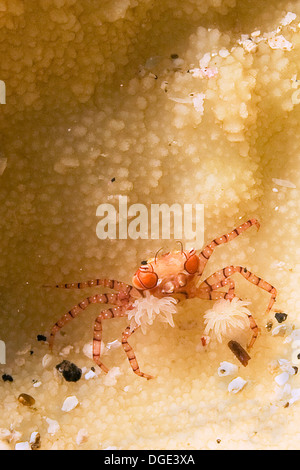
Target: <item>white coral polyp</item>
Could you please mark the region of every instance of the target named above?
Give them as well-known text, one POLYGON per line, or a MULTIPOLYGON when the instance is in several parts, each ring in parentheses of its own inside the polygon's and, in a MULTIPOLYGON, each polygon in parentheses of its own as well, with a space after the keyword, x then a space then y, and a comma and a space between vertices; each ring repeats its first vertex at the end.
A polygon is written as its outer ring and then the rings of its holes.
POLYGON ((205 335, 209 335, 211 331, 219 342, 222 342, 223 338, 231 336, 239 330, 243 330, 249 327, 249 316, 252 313, 245 307, 252 302, 243 301, 235 297, 231 300, 221 299, 215 303, 212 309, 206 311, 204 315, 204 322, 206 325, 204 332, 205 335))
POLYGON ((175 298, 169 297, 158 298, 152 295, 146 290, 146 296, 135 301, 132 309, 128 311, 128 317, 130 321, 130 330, 132 331, 138 327, 140 327, 145 335, 148 325, 152 325, 154 320, 157 318, 161 321, 167 323, 174 328, 173 314, 177 313, 177 309, 176 307, 177 301, 175 298))

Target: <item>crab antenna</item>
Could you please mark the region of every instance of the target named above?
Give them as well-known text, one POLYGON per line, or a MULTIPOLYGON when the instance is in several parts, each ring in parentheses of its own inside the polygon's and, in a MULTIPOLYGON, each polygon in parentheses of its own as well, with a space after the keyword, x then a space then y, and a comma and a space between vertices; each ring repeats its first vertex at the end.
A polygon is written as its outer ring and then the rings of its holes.
POLYGON ((181 246, 181 253, 183 253, 183 245, 181 241, 176 241, 177 244, 178 242, 181 246))
POLYGON ((155 256, 154 263, 156 263, 156 259, 158 254, 163 248, 161 248, 156 252, 155 256))

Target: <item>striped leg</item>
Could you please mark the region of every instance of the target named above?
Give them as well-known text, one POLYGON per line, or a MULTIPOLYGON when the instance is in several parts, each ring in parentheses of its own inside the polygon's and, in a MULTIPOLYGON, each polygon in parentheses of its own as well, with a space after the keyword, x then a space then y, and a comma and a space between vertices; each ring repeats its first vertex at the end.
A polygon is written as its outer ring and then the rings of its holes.
POLYGON ((215 239, 203 249, 199 255, 200 260, 199 275, 201 275, 210 257, 213 253, 214 249, 218 246, 222 244, 230 242, 232 240, 252 226, 256 225, 259 230, 260 224, 256 219, 250 219, 232 231, 220 237, 215 239))
MULTIPOLYGON (((110 279, 95 279, 86 281, 75 283, 58 284, 53 287, 67 289, 83 289, 91 287, 102 286, 120 292, 124 292, 129 295, 136 297, 140 297, 140 293, 132 286, 128 284, 114 280, 110 279)), ((53 286, 43 286, 46 287, 51 287, 53 286)))
POLYGON ((87 308, 90 304, 94 304, 98 303, 103 304, 122 305, 126 304, 126 307, 129 303, 129 295, 123 292, 116 294, 98 294, 87 298, 75 306, 58 320, 52 328, 50 335, 49 344, 50 349, 52 350, 55 335, 62 327, 74 318, 81 312, 87 308))
POLYGON ((125 306, 120 306, 104 310, 99 314, 95 320, 94 326, 93 343, 93 359, 96 364, 106 373, 110 370, 100 361, 101 350, 102 332, 102 320, 114 318, 123 317, 127 315, 128 304, 125 306))
POLYGON ((240 266, 228 266, 210 276, 200 284, 199 288, 200 290, 214 287, 218 288, 222 286, 226 278, 230 277, 235 273, 239 273, 247 280, 253 284, 272 294, 267 308, 266 313, 269 313, 273 305, 276 300, 277 290, 270 284, 254 274, 249 271, 245 268, 240 266))
MULTIPOLYGON (((219 283, 210 285, 211 286, 206 286, 201 289, 201 285, 197 294, 198 298, 205 299, 214 300, 227 299, 231 300, 235 297, 237 297, 235 294, 235 282, 231 279, 227 278, 219 283), (218 292, 215 290, 229 284, 229 288, 228 292, 218 292)), ((258 336, 259 330, 255 320, 251 314, 248 314, 249 321, 249 325, 252 331, 252 337, 248 346, 248 349, 252 348, 258 336)))
POLYGON ((122 335, 122 345, 126 353, 131 366, 133 371, 139 376, 143 377, 149 380, 150 379, 154 377, 152 376, 144 373, 140 371, 136 357, 132 348, 129 344, 128 342, 128 338, 130 337, 132 333, 138 329, 136 328, 135 330, 131 331, 129 325, 125 330, 122 335))

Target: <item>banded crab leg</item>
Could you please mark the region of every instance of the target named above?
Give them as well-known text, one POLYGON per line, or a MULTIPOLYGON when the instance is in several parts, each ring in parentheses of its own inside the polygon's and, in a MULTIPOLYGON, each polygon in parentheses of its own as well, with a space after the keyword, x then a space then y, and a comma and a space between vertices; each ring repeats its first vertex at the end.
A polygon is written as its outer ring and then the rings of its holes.
POLYGON ((270 293, 271 296, 266 312, 268 314, 272 308, 276 300, 277 292, 276 288, 266 281, 254 274, 250 272, 247 268, 240 266, 228 266, 219 271, 216 272, 203 281, 199 286, 199 290, 208 290, 208 291, 217 289, 222 286, 225 280, 230 277, 235 273, 239 273, 247 280, 251 283, 270 293))
POLYGON ((91 304, 109 304, 128 307, 131 301, 130 296, 126 292, 120 291, 119 293, 101 294, 97 294, 93 296, 88 297, 81 302, 75 306, 65 314, 56 322, 52 328, 50 335, 49 344, 50 350, 52 350, 55 336, 57 332, 80 313, 84 310, 91 304))
POLYGON ((95 320, 94 326, 93 343, 93 359, 96 364, 106 373, 110 370, 100 361, 101 350, 102 332, 102 320, 123 317, 127 316, 128 305, 125 306, 120 306, 104 310, 99 314, 95 320))
MULTIPOLYGON (((81 282, 73 283, 58 284, 52 287, 56 288, 71 289, 82 289, 99 286, 108 288, 120 292, 124 292, 129 295, 139 297, 140 293, 134 287, 130 285, 116 280, 103 278, 104 279, 94 279, 86 281, 81 282)), ((52 286, 44 286, 46 287, 50 287, 52 286)))
POLYGON ((221 236, 221 237, 216 238, 201 251, 199 255, 200 263, 199 270, 198 274, 201 275, 209 259, 213 253, 214 249, 218 246, 229 242, 235 238, 254 225, 259 229, 260 225, 257 219, 253 218, 242 224, 230 232, 221 236))
MULTIPOLYGON (((231 300, 235 297, 239 298, 235 294, 235 283, 231 278, 227 278, 219 283, 213 284, 204 288, 199 287, 198 292, 196 296, 202 299, 213 300, 227 299, 231 300), (229 284, 229 288, 228 292, 221 291, 217 292, 216 290, 225 286, 229 284)), ((259 329, 254 318, 251 314, 248 314, 249 324, 250 328, 252 331, 252 336, 250 342, 247 347, 248 349, 252 348, 258 336, 259 329)))
POLYGON ((146 378, 148 380, 153 378, 153 376, 141 372, 134 352, 132 348, 128 342, 128 338, 138 329, 138 327, 135 329, 131 331, 130 327, 128 326, 125 330, 122 335, 122 345, 125 352, 132 368, 133 372, 139 376, 142 377, 146 378))

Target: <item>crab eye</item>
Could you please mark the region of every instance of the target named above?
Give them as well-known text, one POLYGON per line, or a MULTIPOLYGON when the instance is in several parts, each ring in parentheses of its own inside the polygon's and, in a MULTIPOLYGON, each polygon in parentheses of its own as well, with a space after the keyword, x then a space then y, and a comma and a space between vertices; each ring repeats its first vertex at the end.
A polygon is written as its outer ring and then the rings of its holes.
POLYGON ((150 289, 154 288, 157 284, 158 280, 158 275, 154 272, 149 271, 146 267, 143 267, 138 270, 133 278, 133 285, 138 289, 150 289))
POLYGON ((199 259, 197 255, 196 254, 195 250, 192 250, 188 253, 186 261, 184 265, 184 269, 190 274, 194 274, 197 272, 199 264, 199 259))
POLYGON ((142 262, 141 260, 141 265, 147 265, 147 261, 143 260, 142 262))

